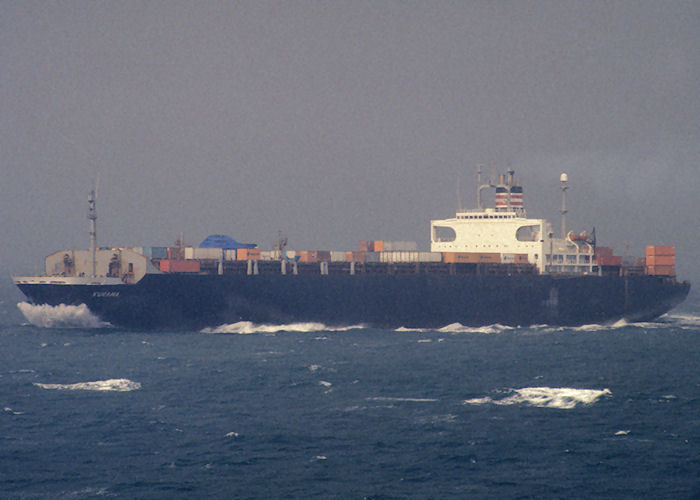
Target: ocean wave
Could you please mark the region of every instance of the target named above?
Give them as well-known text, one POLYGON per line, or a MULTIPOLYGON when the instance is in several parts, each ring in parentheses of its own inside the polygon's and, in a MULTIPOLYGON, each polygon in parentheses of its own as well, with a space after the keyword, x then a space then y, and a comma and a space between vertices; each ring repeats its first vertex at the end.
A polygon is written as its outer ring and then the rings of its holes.
POLYGON ((466 326, 459 323, 453 323, 437 329, 425 328, 413 328, 401 327, 394 330, 395 332, 402 333, 409 332, 424 333, 429 332, 452 333, 469 333, 492 334, 515 330, 515 327, 512 327, 499 324, 495 324, 475 327, 476 326, 466 326))
POLYGON ((438 329, 440 330, 437 331, 447 333, 472 333, 495 334, 506 331, 510 331, 516 329, 513 327, 506 326, 499 324, 495 324, 477 327, 465 326, 459 323, 454 323, 438 329))
POLYGON ((33 385, 44 389, 59 390, 74 390, 97 391, 104 391, 127 392, 137 390, 141 388, 141 384, 127 379, 108 379, 108 380, 85 382, 70 384, 52 384, 34 383, 33 385))
POLYGON ((538 333, 569 332, 588 332, 613 331, 623 329, 640 329, 644 330, 657 329, 664 329, 673 326, 683 329, 696 329, 700 328, 700 317, 689 315, 665 315, 652 322, 629 322, 623 319, 617 321, 613 323, 593 324, 588 324, 577 326, 563 326, 539 325, 527 327, 538 333))
POLYGON ((647 322, 629 322, 623 319, 617 321, 611 324, 596 324, 584 325, 577 327, 561 327, 556 330, 589 331, 615 330, 625 328, 636 328, 648 330, 651 329, 661 329, 673 326, 683 329, 695 329, 700 328, 700 316, 680 314, 665 314, 655 321, 647 322))
POLYGON ((661 323, 657 323, 664 327, 668 326, 669 324, 686 329, 695 329, 700 328, 700 316, 691 314, 672 313, 667 313, 660 318, 661 323))
POLYGON ((626 328, 631 326, 640 325, 639 323, 629 323, 625 320, 619 320, 615 322, 608 324, 603 323, 599 324, 588 324, 577 326, 564 326, 542 325, 527 327, 539 333, 570 332, 589 332, 608 331, 626 328))
POLYGON ((16 305, 28 321, 34 326, 45 328, 102 328, 111 326, 109 323, 101 321, 98 317, 91 312, 85 304, 81 304, 77 306, 61 304, 56 306, 46 305, 36 305, 25 302, 21 302, 16 305))
POLYGON ((588 332, 613 331, 628 328, 636 328, 648 330, 666 328, 673 326, 683 329, 700 329, 700 316, 692 314, 668 313, 651 322, 630 322, 622 318, 612 323, 596 323, 577 326, 560 326, 544 324, 525 326, 510 326, 499 324, 495 324, 480 326, 466 326, 459 323, 450 324, 437 329, 423 328, 409 328, 403 327, 393 330, 400 333, 406 332, 425 333, 433 332, 448 333, 462 333, 495 334, 507 332, 528 332, 538 334, 565 332, 588 332))
POLYGON ((598 390, 592 389, 558 388, 542 387, 528 387, 520 389, 510 389, 507 396, 495 399, 488 396, 464 400, 464 404, 479 405, 489 404, 500 405, 513 405, 522 404, 544 408, 573 409, 580 405, 590 405, 596 402, 601 398, 612 394, 609 389, 598 390))
POLYGON ((334 327, 326 325, 322 323, 309 322, 305 323, 295 323, 279 325, 267 324, 257 324, 247 321, 242 321, 231 324, 224 324, 214 328, 206 328, 201 331, 205 333, 224 334, 244 334, 267 333, 290 332, 307 332, 330 331, 346 331, 365 328, 361 325, 341 327, 334 327))

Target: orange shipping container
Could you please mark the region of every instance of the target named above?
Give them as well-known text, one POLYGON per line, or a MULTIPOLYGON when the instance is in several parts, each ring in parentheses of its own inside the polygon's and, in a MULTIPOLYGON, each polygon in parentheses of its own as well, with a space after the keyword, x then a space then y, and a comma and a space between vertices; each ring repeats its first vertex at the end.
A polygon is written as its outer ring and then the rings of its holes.
POLYGON ((468 263, 473 261, 468 258, 470 254, 461 252, 443 252, 443 262, 448 263, 452 263, 463 262, 468 263))
POLYGON ((383 252, 384 250, 384 241, 380 241, 378 240, 373 242, 373 250, 371 251, 378 252, 383 252))
POLYGON ((648 256, 652 255, 659 256, 675 256, 675 246, 646 246, 646 255, 648 256))
POLYGON ((251 249, 238 249, 236 253, 237 260, 261 260, 261 250, 257 248, 251 249))
POLYGON ((605 266, 622 266, 622 256, 604 256, 598 255, 597 258, 598 265, 605 266))
POLYGON ((297 253, 299 257, 299 262, 306 263, 310 263, 317 262, 318 260, 318 252, 316 251, 311 251, 305 250, 307 251, 301 251, 297 253))
POLYGON ((456 252, 443 252, 443 262, 450 263, 501 263, 501 253, 478 253, 456 252))
POLYGON ((160 271, 168 273, 196 273, 200 272, 200 261, 196 260, 172 260, 164 259, 160 261, 160 271))
POLYGON ((647 274, 652 275, 658 275, 675 276, 675 266, 647 266, 646 271, 647 269, 647 274))
POLYGON ((473 255, 477 258, 476 262, 483 263, 501 263, 501 253, 477 253, 473 255))
POLYGON ((675 266, 675 256, 671 255, 648 255, 646 258, 646 266, 675 266))
POLYGON ((374 241, 360 241, 359 244, 359 248, 358 248, 360 252, 373 252, 374 250, 374 241))

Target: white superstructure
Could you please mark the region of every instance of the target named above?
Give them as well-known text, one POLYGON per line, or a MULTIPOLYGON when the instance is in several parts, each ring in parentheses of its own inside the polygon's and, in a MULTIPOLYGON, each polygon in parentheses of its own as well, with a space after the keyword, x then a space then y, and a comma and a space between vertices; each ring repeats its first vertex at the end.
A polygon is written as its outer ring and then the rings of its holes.
POLYGON ((523 189, 513 176, 514 171, 510 170, 507 175, 501 175, 497 184, 491 182, 479 186, 479 199, 481 190, 488 187, 496 189, 496 197, 495 208, 482 208, 457 212, 454 218, 438 220, 431 220, 431 252, 461 252, 473 254, 500 253, 505 263, 508 255, 527 255, 527 261, 537 267, 540 273, 548 272, 573 274, 594 273, 598 272, 594 257, 595 250, 593 241, 585 235, 578 236, 570 232, 565 238, 554 238, 551 224, 543 219, 527 218, 523 202, 523 189))

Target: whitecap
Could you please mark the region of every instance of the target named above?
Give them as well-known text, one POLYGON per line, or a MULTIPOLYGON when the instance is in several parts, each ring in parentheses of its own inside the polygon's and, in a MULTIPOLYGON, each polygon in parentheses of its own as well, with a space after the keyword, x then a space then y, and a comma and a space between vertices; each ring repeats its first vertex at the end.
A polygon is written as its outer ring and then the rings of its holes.
POLYGON ((329 326, 322 323, 311 322, 284 324, 279 325, 271 324, 258 324, 248 321, 242 321, 231 324, 224 324, 214 328, 206 328, 201 331, 205 333, 226 334, 244 334, 267 333, 290 332, 308 332, 331 331, 346 331, 365 328, 361 325, 338 327, 329 326))
POLYGON ((501 333, 505 331, 514 330, 514 327, 505 326, 500 324, 495 324, 476 327, 463 325, 460 323, 453 323, 437 330, 437 331, 447 333, 469 333, 492 334, 501 333))
POLYGON ((69 384, 54 384, 34 383, 35 386, 45 389, 62 390, 75 390, 98 391, 108 391, 125 392, 137 390, 141 388, 141 384, 127 379, 108 379, 108 380, 84 382, 69 384))
POLYGON ((554 326, 540 325, 545 332, 558 331, 591 332, 616 330, 626 328, 634 328, 646 330, 653 329, 661 329, 673 326, 683 329, 689 329, 694 330, 700 328, 700 316, 689 314, 673 314, 667 313, 658 318, 654 321, 644 322, 632 322, 622 319, 609 323, 588 324, 577 326, 554 326))
POLYGON ((325 387, 331 387, 332 385, 332 383, 327 381, 322 381, 324 380, 320 381, 319 380, 319 385, 321 385, 325 387))
POLYGON ((469 399, 464 401, 465 404, 478 405, 486 404, 494 402, 493 401, 493 399, 489 397, 483 397, 481 398, 475 398, 469 399))
POLYGON ((640 326, 640 323, 630 323, 623 319, 621 319, 611 323, 595 323, 576 326, 560 326, 540 325, 532 328, 540 328, 542 332, 560 332, 564 331, 579 332, 589 332, 608 331, 634 326, 640 326))
POLYGON ((55 306, 45 304, 41 305, 36 305, 25 302, 21 302, 16 305, 28 321, 34 326, 46 328, 100 328, 112 326, 109 323, 101 321, 95 314, 93 314, 85 304, 76 305, 68 305, 62 304, 55 306))
POLYGON ((666 327, 670 325, 677 326, 683 329, 696 329, 700 328, 700 316, 691 314, 675 313, 668 313, 659 318, 660 322, 659 326, 666 327))
POLYGON ((541 387, 527 387, 520 389, 511 389, 508 396, 495 399, 487 396, 465 400, 464 404, 481 405, 485 404, 504 405, 511 405, 522 404, 544 408, 573 409, 580 405, 590 405, 596 402, 603 396, 608 396, 612 394, 609 389, 598 390, 594 389, 559 388, 541 387))
POLYGON ((573 327, 569 328, 570 330, 584 332, 595 332, 605 330, 613 330, 623 328, 630 325, 624 320, 620 320, 616 322, 611 324, 592 324, 582 325, 577 327, 573 327))
POLYGON ((627 430, 619 430, 616 432, 615 433, 616 436, 627 435, 630 433, 630 430, 626 429, 627 430))

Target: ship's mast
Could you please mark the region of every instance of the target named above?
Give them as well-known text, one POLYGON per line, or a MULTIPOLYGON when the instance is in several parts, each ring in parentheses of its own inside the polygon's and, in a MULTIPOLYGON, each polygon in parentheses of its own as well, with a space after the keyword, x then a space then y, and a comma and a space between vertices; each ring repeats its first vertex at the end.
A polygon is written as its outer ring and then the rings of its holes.
POLYGON ((481 164, 478 164, 477 179, 477 187, 478 185, 477 194, 477 203, 479 211, 484 209, 482 204, 481 193, 482 189, 492 188, 496 187, 490 178, 487 183, 483 184, 481 180, 482 166, 481 164))
POLYGON ((564 239, 566 238, 566 214, 567 212, 566 207, 566 203, 565 194, 568 187, 567 183, 568 181, 568 177, 566 173, 562 173, 560 177, 560 185, 562 193, 561 218, 561 238, 564 239))
POLYGON ((481 200, 481 188, 480 190, 481 182, 481 178, 482 168, 481 164, 477 165, 477 207, 478 209, 482 209, 481 200))
POLYGON ((87 216, 90 222, 90 244, 92 277, 96 277, 96 249, 97 245, 96 224, 97 217, 96 206, 96 190, 93 188, 90 192, 88 199, 88 203, 89 207, 87 216))

